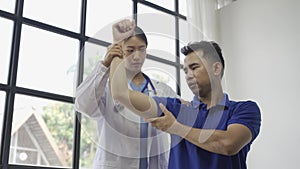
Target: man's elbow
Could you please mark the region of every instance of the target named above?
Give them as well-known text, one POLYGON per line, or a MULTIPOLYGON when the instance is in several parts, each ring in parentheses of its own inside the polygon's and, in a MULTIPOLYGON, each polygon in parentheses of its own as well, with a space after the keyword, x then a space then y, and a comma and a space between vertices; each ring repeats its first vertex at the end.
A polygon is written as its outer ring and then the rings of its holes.
POLYGON ((220 154, 227 156, 232 156, 237 154, 241 149, 241 148, 237 146, 233 143, 227 142, 228 143, 224 142, 221 141, 217 143, 218 145, 216 147, 216 151, 220 154))

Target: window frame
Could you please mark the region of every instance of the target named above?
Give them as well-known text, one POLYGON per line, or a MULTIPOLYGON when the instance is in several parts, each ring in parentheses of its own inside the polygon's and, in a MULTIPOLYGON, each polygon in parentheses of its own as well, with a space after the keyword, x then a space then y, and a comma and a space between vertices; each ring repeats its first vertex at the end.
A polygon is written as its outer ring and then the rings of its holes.
MULTIPOLYGON (((78 54, 78 65, 77 86, 83 81, 84 59, 84 53, 83 49, 86 42, 95 44, 106 47, 111 43, 101 40, 86 36, 87 0, 81 0, 80 29, 79 33, 68 30, 27 18, 23 17, 24 0, 16 0, 14 14, 6 11, 0 10, 0 17, 6 19, 13 21, 13 25, 11 49, 7 83, 5 84, 0 83, 0 91, 5 92, 5 97, 3 123, 1 142, 0 167, 16 169, 25 168, 42 168, 46 169, 51 167, 32 166, 9 164, 9 155, 10 151, 11 135, 13 116, 13 112, 16 94, 31 96, 74 104, 74 98, 69 96, 61 95, 43 91, 16 86, 17 77, 18 73, 17 74, 19 60, 20 42, 22 31, 22 26, 23 24, 47 31, 69 37, 78 40, 79 45, 78 54)), ((148 59, 172 66, 174 66, 176 70, 176 79, 177 83, 176 90, 177 94, 181 95, 180 86, 180 69, 182 69, 182 64, 180 64, 179 27, 179 19, 186 20, 186 16, 179 13, 179 4, 178 0, 174 0, 175 10, 170 10, 145 0, 127 0, 132 2, 132 14, 137 23, 138 17, 138 5, 144 5, 172 16, 175 18, 175 38, 176 36, 175 48, 176 60, 174 61, 167 60, 153 55, 147 55, 148 59)), ((81 126, 80 121, 82 116, 77 112, 75 112, 74 131, 73 136, 74 140, 72 169, 80 169, 79 159, 80 161, 80 148, 81 126)))

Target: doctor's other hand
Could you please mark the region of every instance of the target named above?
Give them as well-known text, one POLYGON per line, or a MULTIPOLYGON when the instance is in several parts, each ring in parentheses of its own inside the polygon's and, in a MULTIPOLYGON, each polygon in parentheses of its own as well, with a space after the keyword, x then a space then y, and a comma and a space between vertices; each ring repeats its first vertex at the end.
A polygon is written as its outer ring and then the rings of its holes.
POLYGON ((116 57, 123 58, 123 54, 122 47, 120 44, 114 44, 110 45, 107 49, 107 52, 105 57, 102 63, 104 66, 109 67, 114 57, 116 57))
POLYGON ((113 38, 114 43, 118 43, 130 36, 132 35, 136 25, 134 20, 125 19, 116 23, 112 26, 112 30, 113 38))
POLYGON ((164 114, 164 116, 152 118, 145 119, 145 121, 151 123, 152 126, 163 131, 167 132, 171 134, 176 134, 176 129, 177 131, 180 126, 180 124, 173 115, 164 105, 160 103, 160 105, 159 103, 160 108, 164 114))

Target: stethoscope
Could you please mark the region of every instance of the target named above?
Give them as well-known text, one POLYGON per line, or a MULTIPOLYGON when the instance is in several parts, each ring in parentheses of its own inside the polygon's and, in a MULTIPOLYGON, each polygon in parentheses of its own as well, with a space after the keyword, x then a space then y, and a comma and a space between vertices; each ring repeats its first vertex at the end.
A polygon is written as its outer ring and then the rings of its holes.
MULTIPOLYGON (((143 93, 147 90, 148 96, 149 94, 148 92, 152 90, 148 90, 148 87, 150 85, 155 96, 156 94, 157 96, 157 92, 152 82, 148 76, 146 74, 142 73, 142 74, 144 77, 146 81, 146 83, 142 90, 139 92, 143 93)), ((124 108, 125 107, 117 102, 114 103, 114 108, 115 112, 118 112, 124 109, 124 108)))

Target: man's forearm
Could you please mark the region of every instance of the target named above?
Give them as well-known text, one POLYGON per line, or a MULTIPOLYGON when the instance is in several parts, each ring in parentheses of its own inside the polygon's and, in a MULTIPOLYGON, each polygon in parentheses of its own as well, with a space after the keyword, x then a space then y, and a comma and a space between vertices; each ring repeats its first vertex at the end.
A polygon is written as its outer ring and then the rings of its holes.
MULTIPOLYGON (((211 152, 224 155, 228 155, 228 156, 236 154, 242 147, 250 141, 248 136, 242 137, 244 136, 239 135, 238 136, 236 132, 234 135, 232 130, 231 132, 230 129, 225 131, 221 130, 205 129, 194 128, 179 123, 176 128, 178 128, 171 134, 175 134, 189 141, 199 147, 211 152)), ((236 129, 241 127, 243 128, 244 127, 238 124, 234 126, 236 129)))
POLYGON ((156 117, 157 115, 157 107, 155 101, 150 97, 140 92, 130 90, 128 87, 127 78, 125 69, 124 64, 121 59, 115 57, 112 61, 111 65, 110 76, 110 84, 112 97, 116 100, 117 100, 129 109, 138 115, 147 118, 152 117, 156 117))
POLYGON ((115 57, 112 61, 110 67, 110 72, 109 77, 110 81, 110 87, 111 93, 113 98, 117 100, 121 99, 124 97, 128 97, 128 87, 124 63, 122 63, 123 60, 117 57, 115 57))

